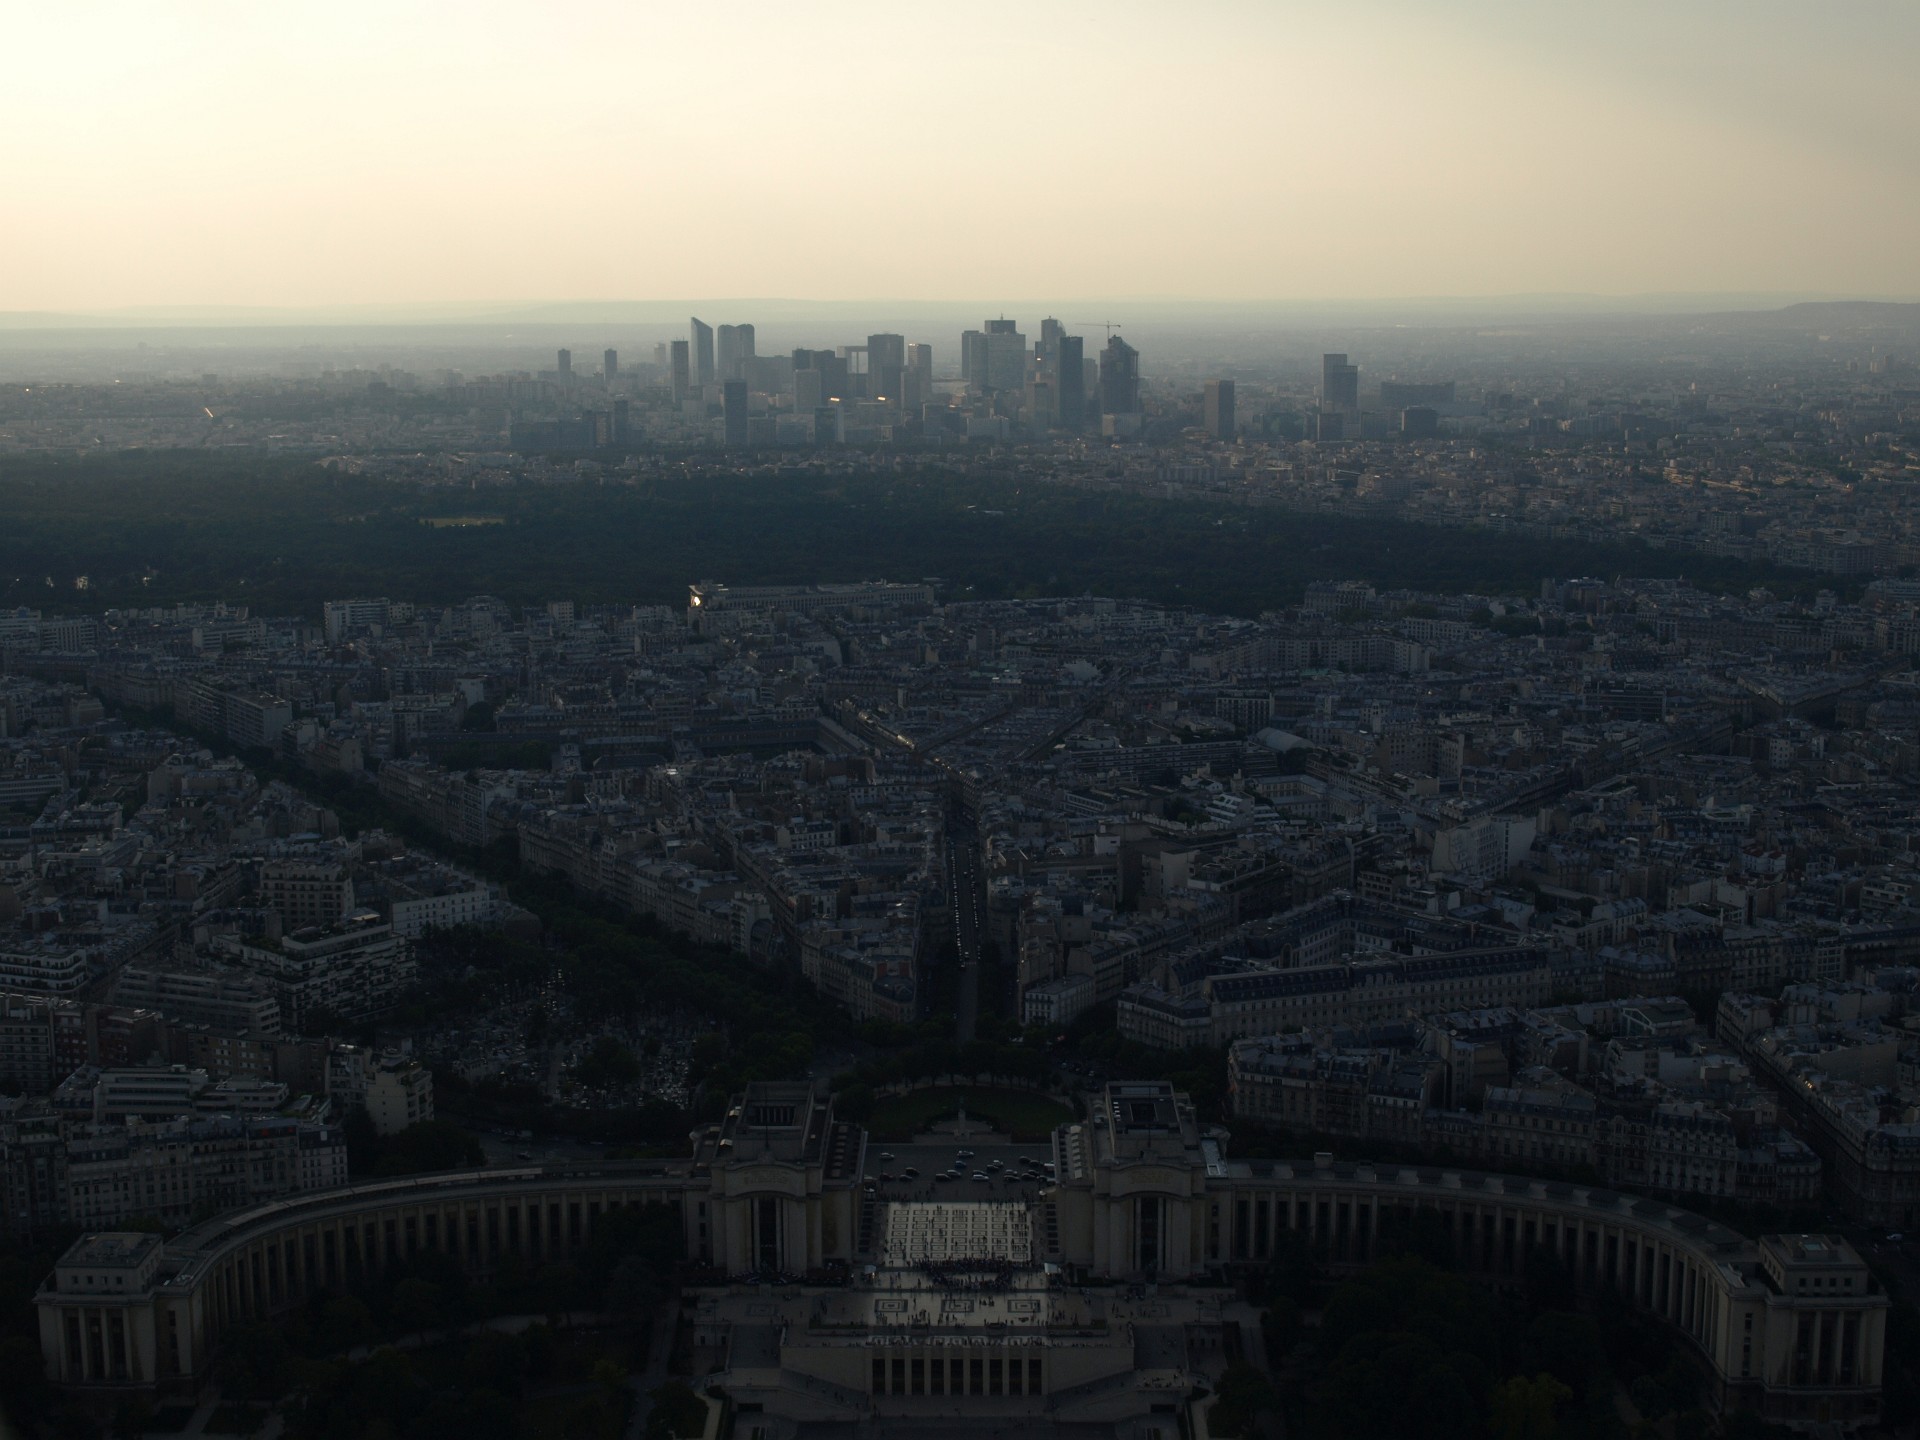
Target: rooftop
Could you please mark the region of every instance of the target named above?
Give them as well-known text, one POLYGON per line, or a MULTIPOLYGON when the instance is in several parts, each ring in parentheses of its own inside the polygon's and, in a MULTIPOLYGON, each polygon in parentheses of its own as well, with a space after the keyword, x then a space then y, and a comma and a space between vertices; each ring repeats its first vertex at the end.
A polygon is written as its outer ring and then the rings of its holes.
POLYGON ((162 1245, 160 1236, 139 1232, 102 1232, 83 1236, 63 1255, 60 1264, 71 1267, 137 1269, 162 1245))

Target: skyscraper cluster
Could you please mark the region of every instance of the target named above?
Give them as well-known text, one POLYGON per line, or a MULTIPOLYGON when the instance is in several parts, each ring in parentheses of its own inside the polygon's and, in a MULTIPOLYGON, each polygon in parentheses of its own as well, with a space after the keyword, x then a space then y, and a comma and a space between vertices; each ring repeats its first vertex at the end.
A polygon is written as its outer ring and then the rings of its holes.
POLYGON ((1068 334, 1064 322, 1052 317, 1043 320, 1038 344, 1031 346, 1015 320, 1002 318, 984 320, 981 329, 965 331, 961 338, 961 378, 978 417, 1017 421, 1028 430, 1078 432, 1089 424, 1088 403, 1092 398, 1106 433, 1137 433, 1140 422, 1138 351, 1112 333, 1095 367, 1086 360, 1083 337, 1068 334))
MULTIPOLYGON (((1091 430, 1114 436, 1136 435, 1143 428, 1139 352, 1107 323, 1104 349, 1089 357, 1084 340, 1058 318, 1043 319, 1036 341, 1012 317, 991 318, 961 336, 958 381, 936 379, 933 345, 890 332, 870 333, 863 344, 793 348, 789 354, 763 355, 753 323, 711 324, 690 316, 686 336, 656 346, 652 366, 622 369, 616 349, 606 349, 598 376, 574 371, 571 350, 560 349, 552 378, 570 401, 601 389, 611 398, 612 412, 581 411, 578 419, 513 416, 511 433, 529 448, 583 448, 588 444, 623 444, 652 427, 628 415, 637 403, 653 413, 655 425, 682 436, 704 432, 707 442, 736 447, 850 441, 866 443, 935 438, 1003 439, 1013 435, 1076 434, 1091 430)), ((1223 431, 1232 433, 1232 402, 1229 382, 1223 431)))

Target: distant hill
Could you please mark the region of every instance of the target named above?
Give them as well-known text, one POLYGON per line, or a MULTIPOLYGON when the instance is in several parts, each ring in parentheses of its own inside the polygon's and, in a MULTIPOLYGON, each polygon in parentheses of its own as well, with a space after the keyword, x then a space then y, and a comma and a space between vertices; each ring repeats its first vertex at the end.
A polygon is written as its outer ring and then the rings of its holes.
POLYGON ((1920 302, 1857 301, 1815 301, 1796 303, 1776 310, 1723 312, 1713 318, 1753 327, 1805 330, 1856 329, 1909 329, 1920 327, 1920 302))

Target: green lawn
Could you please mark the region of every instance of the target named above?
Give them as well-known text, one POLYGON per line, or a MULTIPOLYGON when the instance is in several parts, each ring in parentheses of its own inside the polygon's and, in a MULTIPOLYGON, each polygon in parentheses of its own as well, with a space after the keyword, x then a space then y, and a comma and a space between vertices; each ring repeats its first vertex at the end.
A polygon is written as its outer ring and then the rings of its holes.
POLYGON ((932 1122, 956 1117, 963 1099, 969 1118, 987 1122, 1021 1142, 1043 1141, 1057 1125, 1074 1119, 1073 1113, 1066 1107, 1038 1092, 970 1087, 935 1087, 876 1099, 867 1127, 874 1139, 901 1143, 926 1130, 932 1122))

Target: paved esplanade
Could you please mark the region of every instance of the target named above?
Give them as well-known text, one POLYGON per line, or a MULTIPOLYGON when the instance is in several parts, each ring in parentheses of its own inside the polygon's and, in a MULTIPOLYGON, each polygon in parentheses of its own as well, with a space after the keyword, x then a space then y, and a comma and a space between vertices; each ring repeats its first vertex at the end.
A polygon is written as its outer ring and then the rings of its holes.
POLYGON ((897 1203, 887 1206, 881 1264, 886 1270, 981 1261, 1025 1267, 1034 1263, 1032 1224, 1027 1205, 1009 1202, 897 1203))

